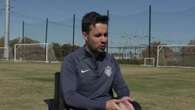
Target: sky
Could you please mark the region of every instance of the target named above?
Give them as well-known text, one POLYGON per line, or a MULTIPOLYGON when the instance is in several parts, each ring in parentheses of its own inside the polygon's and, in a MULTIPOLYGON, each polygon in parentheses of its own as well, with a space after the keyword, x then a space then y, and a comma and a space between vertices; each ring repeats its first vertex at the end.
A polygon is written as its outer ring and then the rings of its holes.
MULTIPOLYGON (((72 37, 72 33, 73 14, 77 15, 76 16, 75 41, 77 45, 83 45, 82 35, 81 34, 80 27, 81 19, 83 15, 90 11, 96 11, 102 14, 106 14, 108 9, 110 14, 109 33, 109 45, 115 46, 128 45, 148 45, 148 15, 149 5, 153 6, 152 7, 152 41, 160 41, 164 43, 178 43, 186 43, 195 38, 195 19, 195 0, 11 0, 11 39, 22 35, 22 21, 26 22, 25 23, 25 35, 33 37, 33 39, 39 40, 40 42, 44 42, 45 26, 45 22, 47 17, 49 19, 48 30, 48 42, 71 43, 72 37)), ((2 36, 4 31, 4 8, 5 8, 4 4, 5 0, 0 0, 0 36, 2 36)))

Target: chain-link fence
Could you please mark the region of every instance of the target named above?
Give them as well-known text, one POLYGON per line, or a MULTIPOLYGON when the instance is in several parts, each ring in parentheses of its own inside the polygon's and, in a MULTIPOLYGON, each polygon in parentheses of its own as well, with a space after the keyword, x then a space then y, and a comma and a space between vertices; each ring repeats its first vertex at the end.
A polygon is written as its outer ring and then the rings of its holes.
POLYGON ((193 60, 195 57, 195 45, 159 45, 158 47, 157 60, 157 64, 158 66, 175 67, 194 67, 195 65, 195 61, 193 60))
MULTIPOLYGON (((117 52, 125 54, 132 51, 134 47, 149 47, 149 37, 151 38, 151 46, 156 43, 163 44, 188 44, 190 41, 195 39, 195 31, 192 30, 195 28, 195 23, 194 18, 195 20, 195 15, 193 14, 194 10, 190 9, 179 12, 160 12, 153 10, 151 12, 151 36, 149 36, 149 12, 148 8, 139 12, 131 13, 123 13, 117 14, 114 12, 109 11, 109 16, 110 20, 109 25, 109 31, 108 52, 111 53, 118 48, 117 52), (125 47, 129 47, 129 49, 124 49, 125 47), (115 49, 112 47, 116 47, 115 49)), ((84 44, 81 32, 81 22, 82 16, 77 15, 74 22, 73 16, 69 16, 63 19, 59 20, 52 19, 48 18, 38 18, 31 16, 24 15, 20 13, 14 11, 12 12, 11 25, 10 40, 20 39, 15 43, 29 43, 31 42, 25 41, 25 39, 30 39, 34 42, 31 43, 55 43, 55 49, 62 48, 67 46, 73 48, 73 44, 77 46, 81 46, 84 44), (75 28, 72 27, 75 23, 75 28)), ((4 32, 4 10, 0 10, 0 35, 2 39, 4 32)), ((57 52, 57 55, 62 57, 64 55, 64 51, 61 51, 62 53, 57 52)), ((0 44, 3 47, 3 38, 0 44)), ((70 49, 67 51, 72 52, 72 49, 70 49)), ((152 57, 151 55, 146 57, 152 57)), ((105 10, 105 15, 107 10, 105 10)))

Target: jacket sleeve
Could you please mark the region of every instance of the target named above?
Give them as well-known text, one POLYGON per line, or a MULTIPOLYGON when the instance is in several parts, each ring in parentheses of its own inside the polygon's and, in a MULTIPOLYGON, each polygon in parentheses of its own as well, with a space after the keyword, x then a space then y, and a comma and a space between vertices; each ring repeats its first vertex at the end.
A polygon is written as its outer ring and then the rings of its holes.
POLYGON ((66 103, 67 104, 76 108, 83 109, 99 109, 104 110, 105 108, 105 102, 101 101, 92 100, 84 96, 83 96, 77 92, 77 84, 78 86, 76 71, 76 65, 74 65, 74 61, 73 63, 70 59, 65 59, 61 69, 60 80, 63 96, 66 103))
POLYGON ((130 92, 127 85, 124 80, 121 73, 120 68, 118 64, 114 58, 113 59, 113 63, 115 68, 114 75, 114 79, 112 85, 112 87, 116 93, 118 98, 121 98, 125 96, 129 96, 130 94, 130 92))

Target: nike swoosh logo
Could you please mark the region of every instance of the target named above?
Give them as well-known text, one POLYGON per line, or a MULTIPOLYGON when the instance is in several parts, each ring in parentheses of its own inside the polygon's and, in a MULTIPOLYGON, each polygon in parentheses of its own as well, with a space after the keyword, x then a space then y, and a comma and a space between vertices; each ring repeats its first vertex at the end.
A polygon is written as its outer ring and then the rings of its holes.
POLYGON ((84 73, 89 71, 89 69, 87 70, 81 70, 81 73, 84 73))

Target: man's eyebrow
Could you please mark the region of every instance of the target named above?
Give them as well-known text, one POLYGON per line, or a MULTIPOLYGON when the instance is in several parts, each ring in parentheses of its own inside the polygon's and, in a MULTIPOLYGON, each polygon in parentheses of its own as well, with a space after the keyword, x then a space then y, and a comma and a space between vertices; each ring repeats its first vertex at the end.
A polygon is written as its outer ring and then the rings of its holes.
POLYGON ((97 36, 101 36, 102 35, 107 36, 108 35, 107 31, 106 33, 96 33, 93 35, 97 36))
POLYGON ((99 33, 94 33, 97 34, 109 34, 107 32, 103 33, 97 32, 99 33))

